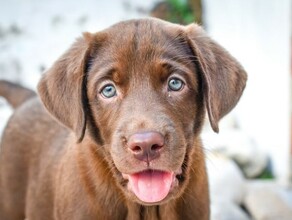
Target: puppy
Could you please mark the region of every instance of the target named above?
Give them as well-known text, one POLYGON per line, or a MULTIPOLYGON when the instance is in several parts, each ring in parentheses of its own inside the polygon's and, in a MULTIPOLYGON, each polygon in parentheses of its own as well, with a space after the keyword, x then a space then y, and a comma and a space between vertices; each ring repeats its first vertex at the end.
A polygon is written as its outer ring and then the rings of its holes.
POLYGON ((198 25, 181 26, 156 19, 149 18, 121 22, 96 34, 84 33, 71 47, 43 76, 38 85, 39 98, 35 97, 24 102, 13 114, 3 134, 0 163, 1 173, 0 219, 5 220, 27 219, 34 220, 126 219, 130 220, 145 219, 192 219, 205 220, 209 219, 209 205, 208 184, 200 135, 206 111, 213 130, 219 132, 218 121, 236 105, 244 89, 247 77, 245 71, 231 55, 215 42, 208 37, 198 25))

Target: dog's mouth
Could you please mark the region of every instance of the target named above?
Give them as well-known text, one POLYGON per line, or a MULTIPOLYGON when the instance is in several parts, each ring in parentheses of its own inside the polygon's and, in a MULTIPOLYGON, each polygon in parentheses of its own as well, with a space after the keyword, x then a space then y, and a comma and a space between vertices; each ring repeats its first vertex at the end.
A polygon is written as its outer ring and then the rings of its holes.
POLYGON ((179 179, 182 174, 181 170, 177 172, 169 171, 164 171, 149 169, 136 173, 130 174, 122 174, 124 179, 128 180, 128 190, 135 194, 138 199, 145 203, 156 203, 160 202, 165 199, 170 192, 174 187, 178 186, 179 182, 179 179))

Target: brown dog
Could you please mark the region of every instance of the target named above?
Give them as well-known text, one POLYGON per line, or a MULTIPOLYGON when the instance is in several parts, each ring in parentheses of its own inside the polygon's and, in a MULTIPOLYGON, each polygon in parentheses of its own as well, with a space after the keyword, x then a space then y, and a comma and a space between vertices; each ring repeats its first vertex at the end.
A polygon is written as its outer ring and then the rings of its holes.
POLYGON ((0 214, 1 220, 20 219, 39 220, 66 219, 71 220, 110 219, 192 219, 205 220, 209 218, 209 206, 208 185, 205 167, 204 154, 199 136, 207 109, 212 128, 218 133, 218 121, 232 109, 238 101, 244 89, 247 77, 245 72, 238 62, 221 47, 205 35, 202 29, 194 24, 185 27, 154 19, 142 19, 122 22, 95 34, 86 33, 45 73, 38 86, 38 91, 45 109, 38 98, 31 99, 18 108, 10 120, 3 135, 1 150, 1 183, 0 214))

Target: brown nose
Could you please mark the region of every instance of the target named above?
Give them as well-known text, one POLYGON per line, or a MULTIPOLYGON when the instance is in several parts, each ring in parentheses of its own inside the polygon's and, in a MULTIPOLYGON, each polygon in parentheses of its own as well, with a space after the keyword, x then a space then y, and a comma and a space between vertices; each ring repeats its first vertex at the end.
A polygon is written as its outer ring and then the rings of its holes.
POLYGON ((153 160, 158 157, 159 157, 160 153, 160 149, 164 146, 164 138, 160 133, 156 132, 146 132, 142 133, 136 133, 129 137, 128 146, 129 149, 136 158, 142 161, 149 162, 153 160))

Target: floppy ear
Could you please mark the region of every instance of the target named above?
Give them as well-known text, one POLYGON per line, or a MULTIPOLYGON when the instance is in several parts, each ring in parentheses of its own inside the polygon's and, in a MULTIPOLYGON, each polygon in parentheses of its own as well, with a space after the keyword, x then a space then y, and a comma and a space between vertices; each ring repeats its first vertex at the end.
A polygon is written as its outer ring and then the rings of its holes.
POLYGON ((77 40, 66 53, 59 58, 53 65, 42 77, 38 85, 38 91, 41 99, 44 105, 51 114, 60 122, 75 132, 78 142, 81 142, 85 133, 86 125, 87 97, 86 85, 87 73, 89 66, 91 60, 96 46, 95 36, 85 32, 82 37, 77 40))
POLYGON ((240 98, 245 87, 247 78, 247 74, 241 65, 223 48, 207 36, 200 26, 191 23, 186 29, 188 40, 195 55, 195 62, 197 65, 202 76, 203 84, 203 94, 210 122, 212 127, 215 132, 219 132, 218 121, 232 110, 240 98))

